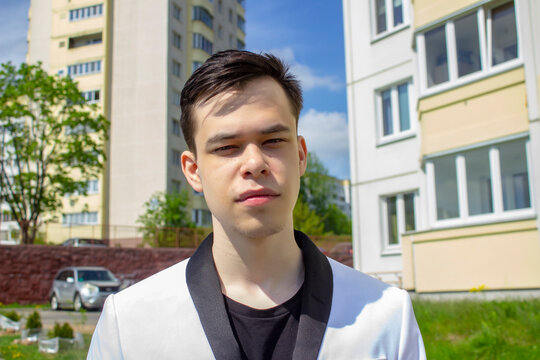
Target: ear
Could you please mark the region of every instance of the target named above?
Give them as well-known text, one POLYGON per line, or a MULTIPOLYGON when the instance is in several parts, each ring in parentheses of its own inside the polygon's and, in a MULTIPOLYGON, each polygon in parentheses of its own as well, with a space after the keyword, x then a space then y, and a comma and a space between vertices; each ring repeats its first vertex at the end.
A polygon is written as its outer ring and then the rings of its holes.
POLYGON ((195 191, 199 192, 203 192, 201 180, 199 175, 199 171, 196 159, 195 154, 190 151, 184 151, 181 156, 181 160, 182 170, 188 182, 195 191))
POLYGON ((302 136, 298 136, 297 140, 298 142, 299 163, 299 168, 300 176, 301 176, 305 173, 307 165, 307 149, 305 140, 302 136))

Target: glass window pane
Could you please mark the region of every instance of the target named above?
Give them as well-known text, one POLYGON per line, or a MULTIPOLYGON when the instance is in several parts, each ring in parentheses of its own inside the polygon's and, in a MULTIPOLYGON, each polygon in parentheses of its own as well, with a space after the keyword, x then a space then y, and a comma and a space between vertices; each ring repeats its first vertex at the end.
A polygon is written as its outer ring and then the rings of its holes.
POLYGON ((435 189, 437 212, 437 219, 440 220, 459 217, 459 210, 457 186, 457 176, 454 156, 445 156, 437 159, 433 161, 435 176, 435 189))
POLYGON ((387 220, 388 242, 389 245, 393 245, 398 244, 398 235, 397 220, 396 197, 394 196, 386 199, 387 220))
POLYGON ((446 47, 446 42, 445 27, 444 25, 426 32, 424 36, 425 38, 427 76, 428 86, 429 87, 448 81, 449 77, 448 72, 448 67, 446 47))
POLYGON ((409 105, 408 88, 408 84, 402 84, 397 87, 398 91, 399 109, 400 131, 410 130, 410 114, 409 105))
POLYGON ((496 65, 512 59, 517 58, 518 50, 515 13, 514 8, 514 2, 510 2, 492 10, 492 31, 491 35, 492 43, 492 65, 496 65))
POLYGON ((476 12, 455 21, 455 31, 457 52, 458 72, 459 77, 481 70, 478 29, 476 12))
POLYGON ((393 123, 392 114, 391 93, 391 89, 381 92, 382 109, 383 121, 383 135, 389 135, 393 133, 393 123))
POLYGON ((499 153, 504 210, 511 210, 531 207, 528 174, 528 169, 526 157, 525 144, 525 140, 519 140, 499 145, 499 153))
POLYGON ((482 148, 465 153, 467 185, 468 199, 469 215, 473 215, 489 213, 493 212, 492 200, 491 183, 489 160, 489 148, 482 148))
POLYGON ((393 17, 394 27, 403 23, 403 1, 401 0, 393 0, 393 17))
POLYGON ((410 231, 415 230, 415 220, 414 197, 414 193, 403 194, 404 205, 405 209, 405 231, 410 231))
POLYGON ((381 33, 385 31, 386 31, 386 17, 385 0, 376 0, 376 24, 377 34, 381 33))

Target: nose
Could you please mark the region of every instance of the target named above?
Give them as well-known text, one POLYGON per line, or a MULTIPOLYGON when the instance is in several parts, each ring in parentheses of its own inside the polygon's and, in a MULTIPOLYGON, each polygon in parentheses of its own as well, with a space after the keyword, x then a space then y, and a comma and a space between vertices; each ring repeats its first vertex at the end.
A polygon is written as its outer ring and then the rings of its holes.
POLYGON ((243 153, 242 160, 242 165, 241 170, 242 176, 247 177, 251 176, 256 178, 262 175, 266 175, 269 171, 266 157, 261 148, 254 144, 249 144, 245 149, 243 153))

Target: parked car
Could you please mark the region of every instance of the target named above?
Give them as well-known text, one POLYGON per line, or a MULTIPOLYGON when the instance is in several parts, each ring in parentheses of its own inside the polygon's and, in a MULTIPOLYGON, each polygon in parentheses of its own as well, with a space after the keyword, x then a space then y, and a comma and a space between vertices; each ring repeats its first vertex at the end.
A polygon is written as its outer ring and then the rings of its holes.
POLYGON ((62 244, 63 246, 84 247, 107 247, 107 245, 106 241, 101 239, 85 238, 69 238, 69 239, 63 242, 62 244))
POLYGON ((66 307, 72 308, 76 311, 83 309, 98 309, 102 307, 107 296, 115 293, 123 288, 122 283, 107 269, 103 267, 68 267, 60 269, 55 277, 49 295, 51 309, 56 310, 66 307))

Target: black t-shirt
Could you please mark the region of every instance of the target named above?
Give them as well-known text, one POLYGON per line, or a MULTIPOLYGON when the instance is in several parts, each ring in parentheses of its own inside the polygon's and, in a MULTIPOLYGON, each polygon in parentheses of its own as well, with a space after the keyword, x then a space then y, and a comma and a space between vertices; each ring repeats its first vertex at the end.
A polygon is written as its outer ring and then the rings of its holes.
POLYGON ((301 311, 302 288, 291 298, 284 303, 273 308, 260 310, 249 307, 244 305, 224 296, 228 315, 235 337, 241 349, 243 360, 263 360, 278 359, 280 360, 291 359, 296 341, 299 319, 301 311))

